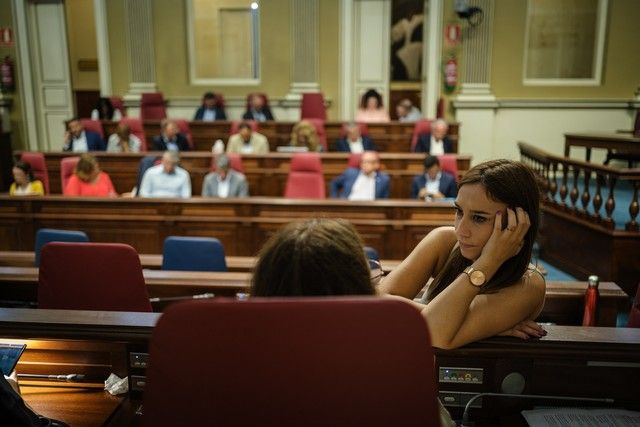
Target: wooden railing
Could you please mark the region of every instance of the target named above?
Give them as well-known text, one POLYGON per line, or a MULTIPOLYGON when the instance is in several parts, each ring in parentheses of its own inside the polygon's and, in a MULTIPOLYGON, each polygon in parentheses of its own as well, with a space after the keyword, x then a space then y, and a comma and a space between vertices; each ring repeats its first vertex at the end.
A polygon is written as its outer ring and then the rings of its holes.
POLYGON ((616 185, 621 181, 627 181, 631 184, 633 191, 631 201, 628 207, 629 216, 624 225, 626 231, 639 231, 637 217, 639 212, 638 193, 640 186, 640 169, 614 169, 609 167, 553 155, 545 152, 527 143, 518 142, 522 161, 533 169, 545 194, 544 203, 611 230, 615 228, 613 213, 617 204, 615 196, 616 185), (592 178, 596 185, 595 194, 591 194, 591 188, 592 178), (594 212, 589 212, 588 208, 590 204, 594 212), (582 192, 579 187, 580 180, 582 184, 582 192))

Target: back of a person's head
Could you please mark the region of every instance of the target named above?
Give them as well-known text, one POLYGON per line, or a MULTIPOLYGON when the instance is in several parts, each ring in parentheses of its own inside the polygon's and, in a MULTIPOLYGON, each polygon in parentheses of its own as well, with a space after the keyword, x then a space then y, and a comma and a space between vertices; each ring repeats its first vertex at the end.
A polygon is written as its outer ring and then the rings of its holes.
POLYGON ((348 295, 374 295, 375 291, 371 283, 368 262, 364 254, 362 242, 355 228, 346 221, 327 219, 313 219, 288 224, 265 244, 259 254, 252 281, 252 296, 325 296, 348 295))

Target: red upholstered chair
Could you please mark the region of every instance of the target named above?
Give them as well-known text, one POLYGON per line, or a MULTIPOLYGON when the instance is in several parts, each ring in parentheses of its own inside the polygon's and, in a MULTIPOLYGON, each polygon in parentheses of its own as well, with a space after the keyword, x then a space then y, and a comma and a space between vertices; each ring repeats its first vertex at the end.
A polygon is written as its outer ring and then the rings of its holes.
POLYGON ((351 153, 349 158, 348 161, 348 167, 350 168, 354 168, 358 169, 360 168, 362 153, 351 153))
POLYGON ((34 177, 42 182, 44 187, 45 194, 50 194, 50 189, 48 171, 45 160, 44 154, 40 152, 22 152, 21 156, 21 160, 30 164, 34 177))
POLYGON ((409 151, 414 152, 417 141, 419 136, 425 134, 429 134, 431 130, 431 120, 427 119, 419 119, 415 124, 412 136, 411 143, 411 147, 409 151))
POLYGON ((100 120, 84 119, 80 119, 80 123, 81 123, 85 130, 94 132, 98 134, 103 140, 104 138, 104 134, 101 121, 100 120))
POLYGON ((161 92, 156 92, 152 93, 143 93, 141 97, 140 108, 140 118, 143 120, 160 120, 167 117, 165 101, 161 92))
MULTIPOLYGON (((360 127, 360 132, 362 136, 368 136, 369 132, 367 123, 358 123, 359 129, 360 127)), ((342 128, 341 126, 340 137, 342 138, 346 137, 347 133, 347 131, 348 123, 343 123, 342 128)))
MULTIPOLYGON (((229 158, 230 168, 240 173, 244 174, 244 168, 241 155, 236 153, 226 153, 225 155, 229 158)), ((217 168, 216 163, 216 157, 212 156, 210 167, 210 172, 215 172, 216 168, 217 168)))
POLYGON ((142 121, 138 118, 123 117, 120 122, 128 125, 130 129, 132 134, 133 134, 139 138, 141 142, 141 152, 147 151, 147 146, 146 137, 143 126, 142 121))
POLYGON ((244 122, 248 123, 252 130, 252 132, 258 132, 259 130, 259 124, 257 121, 251 120, 237 121, 235 120, 231 122, 231 126, 230 135, 233 135, 238 133, 240 124, 244 122))
POLYGON ((457 156, 450 154, 439 155, 438 158, 441 169, 453 175, 457 182, 458 177, 457 156))
POLYGON ((291 198, 305 198, 322 199, 326 198, 326 190, 321 161, 319 153, 294 153, 291 160, 291 165, 286 184, 284 197, 291 198))
POLYGON ((630 312, 628 320, 627 327, 640 328, 640 285, 639 283, 637 290, 630 312))
POLYGON ((74 173, 75 168, 80 158, 80 157, 76 156, 71 157, 66 157, 61 160, 60 167, 61 189, 63 194, 69 179, 74 173))
POLYGON ((327 119, 325 106, 324 103, 324 98, 321 92, 315 93, 303 93, 302 97, 301 106, 301 119, 319 119, 325 121, 327 119))
POLYGON ((126 116, 126 108, 123 101, 122 97, 118 96, 111 96, 109 98, 114 108, 120 111, 123 117, 126 116))
POLYGON ((144 394, 142 426, 172 425, 295 426, 349 425, 354 426, 440 426, 436 394, 434 353, 424 319, 416 310, 403 302, 373 297, 348 297, 344 298, 310 298, 190 301, 169 306, 154 328, 150 345, 150 362, 144 394))
POLYGON ((326 133, 324 125, 324 120, 315 118, 308 118, 304 119, 310 122, 315 127, 317 135, 318 135, 320 143, 323 148, 323 151, 327 152, 328 150, 327 140, 326 133))
POLYGON ((151 312, 151 307, 138 254, 131 246, 115 243, 69 243, 56 242, 47 244, 42 248, 39 272, 38 297, 38 308, 84 310, 127 311, 136 311, 151 312))
POLYGON ((189 121, 185 119, 173 119, 173 120, 176 124, 178 128, 180 133, 184 135, 191 149, 193 150, 194 148, 193 138, 191 132, 190 133, 189 121))

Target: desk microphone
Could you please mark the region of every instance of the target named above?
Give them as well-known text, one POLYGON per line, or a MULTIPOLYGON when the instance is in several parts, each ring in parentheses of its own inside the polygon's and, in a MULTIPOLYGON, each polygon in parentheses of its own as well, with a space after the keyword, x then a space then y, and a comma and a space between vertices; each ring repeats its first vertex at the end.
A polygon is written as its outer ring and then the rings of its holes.
POLYGON ((79 382, 85 379, 85 374, 74 374, 58 375, 36 374, 18 374, 18 378, 31 379, 40 379, 56 381, 75 382, 79 382))
POLYGON ((576 397, 541 395, 512 394, 494 393, 481 393, 472 397, 467 403, 464 410, 461 427, 470 427, 473 425, 469 420, 469 410, 473 402, 477 399, 484 396, 517 398, 536 399, 561 400, 589 402, 596 402, 613 404, 615 399, 607 398, 596 398, 576 397))
POLYGON ((175 301, 195 299, 205 299, 214 298, 216 294, 210 293, 203 293, 205 294, 200 294, 188 296, 166 297, 157 297, 151 298, 148 300, 152 303, 163 302, 175 301))

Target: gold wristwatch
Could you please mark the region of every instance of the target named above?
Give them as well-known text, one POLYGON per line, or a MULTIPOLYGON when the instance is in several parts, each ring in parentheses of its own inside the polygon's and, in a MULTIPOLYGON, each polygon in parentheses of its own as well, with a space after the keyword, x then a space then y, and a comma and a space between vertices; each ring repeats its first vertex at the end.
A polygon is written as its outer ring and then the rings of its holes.
POLYGON ((469 266, 463 271, 469 278, 471 284, 477 287, 481 287, 485 284, 486 280, 485 274, 482 271, 475 269, 471 266, 469 266))

